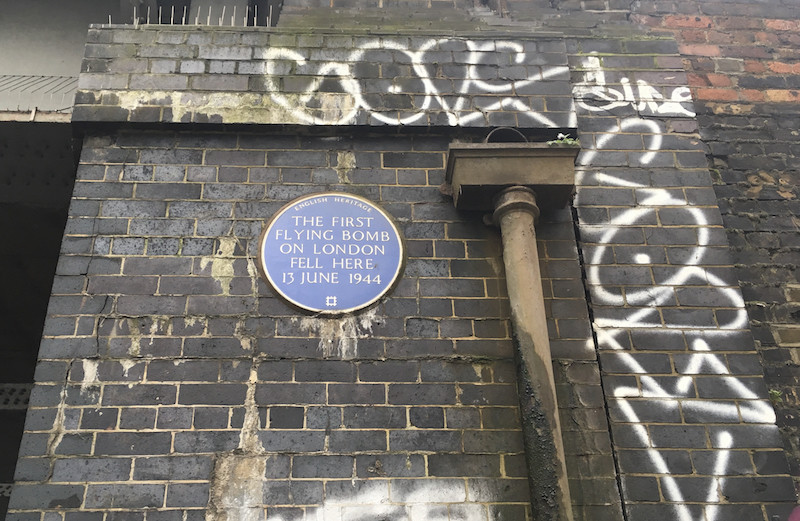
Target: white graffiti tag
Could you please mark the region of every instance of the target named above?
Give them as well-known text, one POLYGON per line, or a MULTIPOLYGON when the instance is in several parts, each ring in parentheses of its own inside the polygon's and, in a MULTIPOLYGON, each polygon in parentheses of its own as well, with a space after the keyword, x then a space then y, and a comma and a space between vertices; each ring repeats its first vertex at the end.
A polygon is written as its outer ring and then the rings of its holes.
MULTIPOLYGON (((375 40, 352 52, 345 60, 312 64, 296 50, 287 48, 269 48, 262 53, 266 63, 265 81, 272 100, 288 110, 298 120, 304 123, 322 125, 338 125, 352 123, 360 110, 364 110, 381 123, 393 125, 406 125, 425 120, 427 111, 436 108, 445 111, 450 126, 467 125, 485 117, 484 111, 514 110, 547 127, 557 127, 556 123, 535 109, 520 96, 516 94, 517 90, 541 81, 563 76, 569 72, 566 66, 543 67, 541 73, 536 73, 525 79, 513 81, 499 81, 495 78, 482 78, 480 70, 487 56, 496 53, 512 53, 514 64, 525 64, 527 57, 522 44, 508 41, 496 42, 465 41, 468 51, 464 66, 464 80, 454 80, 457 85, 456 91, 442 91, 431 69, 431 61, 425 54, 447 43, 447 39, 432 39, 414 51, 397 42, 375 40), (400 117, 384 114, 368 102, 353 68, 356 63, 367 61, 364 55, 375 50, 391 50, 404 55, 424 89, 422 102, 415 109, 407 109, 408 114, 400 117), (317 115, 305 105, 297 103, 283 92, 277 78, 276 61, 290 60, 296 68, 312 78, 299 100, 305 104, 320 95, 320 85, 331 78, 338 82, 344 94, 352 98, 339 116, 317 115), (497 100, 484 106, 479 110, 470 107, 470 94, 475 92, 497 95, 497 100)), ((403 85, 394 84, 387 88, 387 94, 397 94, 404 92, 403 85)))
MULTIPOLYGON (((333 483, 345 485, 343 487, 335 486, 335 492, 322 506, 308 507, 299 518, 295 512, 289 518, 293 520, 312 521, 409 521, 413 520, 428 521, 449 521, 455 519, 462 521, 484 521, 487 517, 487 505, 468 499, 464 480, 439 480, 424 479, 406 481, 410 486, 407 491, 403 485, 394 485, 390 491, 389 480, 381 479, 377 480, 333 483)), ((267 507, 267 521, 289 521, 278 509, 273 510, 267 507)))
MULTIPOLYGON (((710 247, 713 224, 708 221, 707 209, 692 205, 682 190, 654 187, 617 174, 606 173, 593 166, 606 150, 616 150, 614 139, 635 132, 642 134, 646 150, 625 152, 645 170, 661 150, 665 139, 663 124, 651 116, 682 117, 695 115, 687 101, 688 89, 677 87, 667 100, 641 81, 636 92, 628 81, 621 81, 622 90, 609 89, 597 57, 589 57, 584 64, 589 71, 575 90, 577 105, 592 114, 630 105, 638 112, 650 111, 651 120, 634 117, 623 119, 584 150, 579 160, 578 185, 634 189, 637 205, 615 209, 606 222, 582 223, 583 243, 592 246, 587 258, 587 277, 596 311, 594 327, 600 349, 613 352, 614 368, 608 372, 625 376, 610 388, 612 415, 618 423, 628 425, 636 446, 645 450, 648 469, 640 472, 659 474, 664 498, 675 505, 676 521, 718 521, 726 475, 730 473, 731 449, 738 447, 735 429, 722 427, 707 428, 708 448, 714 448, 711 467, 705 472, 706 478, 693 480, 689 489, 651 431, 652 416, 674 426, 693 428, 706 424, 749 424, 746 428, 774 431, 775 414, 769 402, 731 372, 725 352, 727 344, 745 335, 748 321, 740 291, 713 271, 710 247), (680 261, 672 263, 651 258, 658 248, 644 247, 636 254, 636 240, 624 237, 629 230, 648 230, 656 228, 662 208, 681 215, 677 222, 697 236, 693 246, 686 246, 680 261), (705 323, 692 316, 693 308, 676 307, 676 291, 678 287, 702 288, 711 307, 724 307, 726 312, 705 323), (656 264, 663 264, 663 277, 636 286, 633 282, 605 279, 610 265, 632 276, 656 264), (679 338, 689 349, 663 365, 663 355, 641 356, 646 347, 637 346, 637 338, 643 338, 665 350, 671 339, 679 338), (697 387, 713 380, 726 399, 698 397, 697 387), (618 257, 618 247, 626 248, 624 258, 618 257), (697 503, 705 503, 700 511, 697 503)), ((597 204, 579 192, 578 207, 597 204)))
POLYGON ((643 80, 637 80, 634 87, 629 78, 624 77, 619 80, 619 88, 610 87, 600 63, 600 58, 596 56, 589 56, 584 62, 583 67, 587 70, 583 81, 575 85, 573 92, 578 106, 591 112, 599 112, 610 111, 617 108, 629 106, 639 113, 648 112, 654 115, 665 115, 695 117, 695 112, 689 109, 691 102, 691 93, 689 88, 685 86, 675 87, 667 97, 643 80))
POLYGON ((256 50, 253 60, 239 64, 240 72, 247 71, 258 88, 246 92, 126 90, 98 92, 113 94, 123 109, 135 110, 141 107, 169 103, 173 121, 189 121, 197 115, 198 119, 234 123, 247 122, 294 123, 314 125, 411 125, 496 126, 490 116, 496 112, 505 112, 506 124, 555 128, 575 126, 574 102, 568 94, 569 68, 565 65, 537 65, 523 43, 510 41, 443 39, 431 39, 412 49, 408 41, 384 39, 367 40, 352 50, 317 49, 310 56, 308 49, 273 47, 256 50), (546 111, 540 99, 553 88, 564 87, 564 108, 546 111))

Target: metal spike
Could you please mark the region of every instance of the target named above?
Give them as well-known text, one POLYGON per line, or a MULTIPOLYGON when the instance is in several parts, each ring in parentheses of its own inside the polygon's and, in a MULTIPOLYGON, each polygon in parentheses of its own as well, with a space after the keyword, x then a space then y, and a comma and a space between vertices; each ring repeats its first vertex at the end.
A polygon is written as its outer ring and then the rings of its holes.
POLYGON ((133 9, 133 22, 134 28, 137 28, 138 26, 138 19, 136 11, 136 6, 134 6, 133 9))
POLYGON ((270 27, 271 27, 272 12, 273 10, 272 5, 269 5, 269 11, 267 21, 267 26, 270 27))
POLYGON ((150 22, 150 18, 151 14, 150 10, 151 8, 148 4, 147 11, 147 16, 146 23, 149 24, 150 22))
POLYGON ((108 20, 109 18, 109 25, 113 24, 112 23, 112 17, 109 13, 108 20))
POLYGON ((221 26, 225 25, 224 24, 225 14, 226 7, 227 6, 223 5, 221 17, 219 19, 218 25, 221 26))
POLYGON ((254 26, 257 26, 258 14, 258 8, 257 4, 254 4, 254 26))
POLYGON ((182 21, 182 25, 186 25, 187 21, 187 6, 184 6, 183 13, 182 21))
POLYGON ((248 26, 248 21, 250 8, 249 5, 248 5, 246 9, 246 13, 244 18, 244 22, 243 24, 245 27, 248 26))
POLYGON ((173 3, 171 9, 171 13, 170 24, 173 25, 174 25, 174 23, 175 7, 173 3))
POLYGON ((211 25, 210 21, 211 19, 211 5, 209 5, 208 15, 207 20, 207 25, 211 25))
POLYGON ((236 12, 236 5, 234 5, 233 8, 233 13, 231 17, 231 26, 234 26, 235 22, 236 12))
POLYGON ((158 24, 161 24, 162 16, 163 15, 162 10, 163 9, 162 6, 159 6, 158 11, 158 24))

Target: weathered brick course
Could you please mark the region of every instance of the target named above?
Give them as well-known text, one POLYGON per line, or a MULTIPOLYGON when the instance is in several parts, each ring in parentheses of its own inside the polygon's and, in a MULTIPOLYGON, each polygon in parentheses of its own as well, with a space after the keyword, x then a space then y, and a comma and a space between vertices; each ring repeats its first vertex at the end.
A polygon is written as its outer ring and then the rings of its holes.
MULTIPOLYGON (((780 262, 772 273, 788 280, 792 253, 791 230, 772 201, 791 201, 791 177, 775 173, 796 166, 785 150, 758 143, 794 127, 790 115, 779 129, 749 116, 757 89, 765 106, 791 100, 790 57, 781 34, 793 26, 769 17, 764 4, 636 2, 633 20, 675 35, 641 39, 642 32, 625 21, 630 2, 507 2, 515 19, 559 29, 566 37, 442 38, 241 31, 235 29, 93 28, 74 120, 184 122, 185 126, 141 132, 137 127, 87 138, 41 354, 43 383, 34 393, 21 467, 34 482, 21 484, 12 503, 19 520, 26 510, 108 509, 113 495, 138 519, 196 515, 222 499, 227 468, 245 472, 242 484, 258 483, 257 508, 268 515, 311 516, 330 507, 346 517, 390 515, 385 509, 411 502, 412 519, 449 511, 450 518, 524 519, 529 499, 498 231, 455 209, 440 191, 448 142, 481 139, 463 128, 505 125, 542 129, 536 140, 558 129, 579 136, 577 224, 570 210, 543 215, 537 227, 546 306, 576 519, 702 519, 706 508, 771 521, 794 501, 781 445, 734 278, 724 226, 732 232, 734 262, 780 262), (404 280, 387 299, 357 318, 303 317, 271 295, 257 278, 252 259, 263 221, 291 198, 323 190, 350 191, 380 202, 398 221, 410 247, 404 280), (270 125, 373 126, 374 134, 348 128, 297 133, 296 127, 207 129, 187 123, 269 123, 270 125), (716 195, 693 111, 701 112, 710 145, 716 195), (421 82, 415 55, 423 47, 434 76, 421 82), (391 124, 434 127, 426 135, 377 128, 391 124), (66 489, 44 483, 43 454, 66 489), (319 77, 324 62, 345 63, 346 74, 319 77), (90 465, 104 480, 66 481, 90 465), (764 29, 758 43, 741 40, 739 31, 764 29), (596 29, 605 21, 620 31, 613 38, 596 29), (69 389, 57 364, 71 362, 69 389), (35 494, 66 497, 45 505, 35 494), (688 83, 702 106, 690 103, 688 83)), ((781 316, 787 327, 754 329, 761 345, 794 344, 790 305, 754 314, 757 325, 781 316)), ((745 276, 745 299, 788 296, 770 292, 770 275, 745 276)), ((790 384, 794 373, 770 373, 790 384)), ((773 352, 778 367, 791 357, 773 352)), ((793 9, 773 6, 772 18, 793 9)))

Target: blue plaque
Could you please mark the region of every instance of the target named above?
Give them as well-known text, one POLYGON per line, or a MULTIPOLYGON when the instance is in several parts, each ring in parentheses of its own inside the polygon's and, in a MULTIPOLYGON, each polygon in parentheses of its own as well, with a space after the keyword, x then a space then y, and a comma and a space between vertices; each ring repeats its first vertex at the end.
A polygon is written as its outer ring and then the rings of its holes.
POLYGON ((404 244, 399 231, 390 215, 369 200, 351 194, 331 192, 304 196, 290 202, 274 215, 263 232, 259 244, 259 267, 265 279, 277 294, 299 308, 316 313, 339 314, 355 311, 369 306, 385 295, 396 283, 404 267, 404 244))

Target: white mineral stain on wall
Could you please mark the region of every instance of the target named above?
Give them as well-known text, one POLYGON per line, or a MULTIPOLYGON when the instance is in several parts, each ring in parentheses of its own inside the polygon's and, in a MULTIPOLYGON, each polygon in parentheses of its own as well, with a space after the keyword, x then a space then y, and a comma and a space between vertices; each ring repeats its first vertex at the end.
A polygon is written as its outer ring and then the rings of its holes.
POLYGON ((219 237, 219 247, 213 256, 206 256, 201 259, 200 268, 204 270, 210 263, 211 267, 211 275, 220 285, 223 295, 230 296, 230 289, 232 280, 234 277, 234 263, 236 259, 234 255, 237 243, 236 237, 219 237))
POLYGON ((67 387, 65 386, 60 393, 60 397, 59 404, 57 408, 56 416, 53 423, 53 427, 48 437, 47 452, 47 456, 54 456, 59 445, 63 438, 66 429, 64 424, 65 420, 65 411, 67 392, 67 387))
POLYGON ((243 350, 248 351, 253 351, 253 343, 255 339, 253 336, 248 333, 245 322, 245 319, 241 319, 236 322, 234 333, 233 336, 238 339, 243 350))
POLYGON ((358 315, 350 315, 339 318, 329 318, 309 317, 301 318, 299 324, 301 329, 319 337, 319 348, 324 357, 337 356, 347 360, 358 356, 358 340, 372 336, 372 328, 374 324, 381 324, 384 318, 377 316, 376 307, 358 315))
POLYGON ((119 362, 123 370, 123 373, 124 377, 127 377, 131 368, 135 366, 138 363, 134 360, 130 359, 123 359, 119 361, 119 362))
POLYGON ((139 357, 141 352, 141 341, 143 336, 140 330, 139 322, 139 318, 126 318, 130 335, 130 345, 127 353, 132 357, 139 357))
POLYGON ((212 480, 210 503, 205 516, 205 521, 259 521, 263 519, 263 477, 266 471, 267 457, 259 456, 232 454, 227 454, 219 457, 216 463, 212 480))
POLYGON ((98 361, 96 360, 84 359, 82 361, 83 377, 81 383, 81 395, 86 394, 90 388, 98 383, 97 377, 98 361))
POLYGON ((335 167, 338 177, 339 183, 346 184, 352 183, 348 176, 349 173, 356 168, 356 157, 353 151, 341 151, 337 153, 337 166, 335 167))

